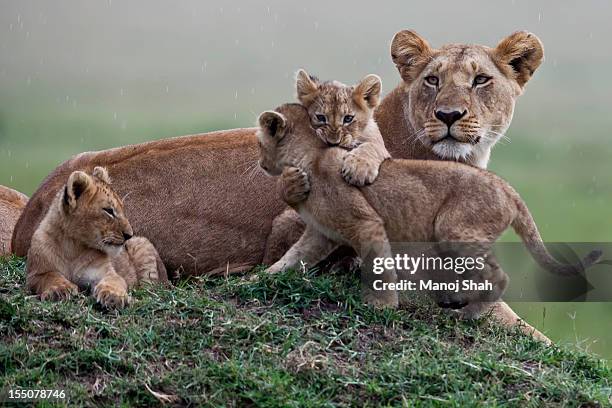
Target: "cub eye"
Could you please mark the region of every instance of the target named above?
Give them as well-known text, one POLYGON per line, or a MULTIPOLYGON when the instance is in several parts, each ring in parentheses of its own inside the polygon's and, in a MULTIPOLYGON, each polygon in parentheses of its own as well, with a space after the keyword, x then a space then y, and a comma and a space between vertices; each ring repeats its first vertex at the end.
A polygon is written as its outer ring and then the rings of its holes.
POLYGON ((316 114, 315 116, 318 122, 322 123, 326 123, 326 116, 322 114, 316 114))
POLYGON ((343 119, 343 123, 346 124, 347 124, 351 123, 354 119, 354 115, 345 115, 343 119))
POLYGON ((435 76, 427 76, 426 78, 425 76, 425 80, 428 85, 434 86, 438 86, 439 82, 439 78, 435 76))
POLYGON ((115 213, 113 209, 111 208, 103 208, 103 211, 109 215, 114 218, 115 217, 115 213))
POLYGON ((481 85, 485 84, 490 81, 491 77, 483 75, 477 75, 474 79, 473 83, 475 87, 477 85, 481 85))

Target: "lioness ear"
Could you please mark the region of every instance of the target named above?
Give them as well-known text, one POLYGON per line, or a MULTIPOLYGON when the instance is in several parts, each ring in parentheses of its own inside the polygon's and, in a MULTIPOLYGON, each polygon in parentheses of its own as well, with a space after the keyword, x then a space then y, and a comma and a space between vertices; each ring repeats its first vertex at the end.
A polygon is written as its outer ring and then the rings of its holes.
POLYGON ((99 180, 107 184, 111 184, 111 180, 106 168, 98 166, 96 166, 93 171, 92 175, 99 180))
POLYGON ((80 171, 75 171, 70 175, 67 183, 65 187, 63 199, 64 204, 71 208, 75 208, 77 204, 77 200, 91 187, 92 183, 91 177, 84 172, 80 171))
POLYGON ((286 121, 285 117, 281 114, 277 112, 273 111, 265 111, 260 115, 258 120, 260 127, 264 133, 274 138, 281 138, 284 132, 286 125, 286 121))
POLYGON ((403 80, 409 83, 414 80, 426 65, 433 53, 433 50, 425 40, 415 32, 411 30, 403 30, 394 35, 391 45, 391 57, 399 72, 403 80))
POLYGON ((542 43, 535 35, 526 31, 520 31, 512 34, 501 41, 493 51, 493 58, 501 67, 504 73, 508 73, 511 78, 515 79, 521 88, 523 87, 543 61, 544 57, 544 52, 542 43))
POLYGON ((361 80, 356 86, 353 92, 353 98, 356 103, 364 108, 367 107, 371 109, 375 108, 379 103, 382 87, 382 83, 380 77, 374 74, 370 74, 361 80), (365 106, 361 105, 365 102, 365 106))
POLYGON ((305 70, 301 69, 296 73, 296 83, 297 97, 300 102, 304 105, 310 104, 315 97, 318 92, 319 88, 319 80, 315 77, 309 75, 305 70))

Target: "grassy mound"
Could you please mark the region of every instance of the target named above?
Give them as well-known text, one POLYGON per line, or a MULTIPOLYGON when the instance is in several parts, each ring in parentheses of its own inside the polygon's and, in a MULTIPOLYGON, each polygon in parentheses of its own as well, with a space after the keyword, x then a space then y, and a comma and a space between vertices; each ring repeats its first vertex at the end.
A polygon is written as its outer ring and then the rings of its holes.
POLYGON ((240 277, 194 279, 171 288, 147 288, 134 291, 132 305, 120 312, 103 310, 84 294, 63 303, 42 302, 24 294, 24 262, 17 258, 0 261, 0 388, 65 388, 68 405, 155 405, 161 401, 176 405, 283 406, 379 405, 436 406, 494 405, 515 406, 564 405, 611 406, 611 370, 601 361, 575 350, 545 346, 519 333, 509 332, 485 320, 462 323, 437 311, 422 307, 400 310, 377 310, 361 305, 356 276, 290 272, 252 282, 240 277))

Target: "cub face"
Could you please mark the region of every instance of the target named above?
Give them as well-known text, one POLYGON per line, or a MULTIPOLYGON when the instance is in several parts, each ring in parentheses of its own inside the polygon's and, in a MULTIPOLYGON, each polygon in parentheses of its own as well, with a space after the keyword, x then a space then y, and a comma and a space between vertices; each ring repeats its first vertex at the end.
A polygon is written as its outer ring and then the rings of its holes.
POLYGON ((62 192, 62 203, 61 210, 64 215, 64 227, 67 233, 87 247, 100 250, 109 254, 114 254, 123 246, 125 242, 133 236, 133 230, 125 214, 123 203, 110 186, 111 181, 105 168, 96 167, 91 176, 81 171, 76 171, 71 174, 62 192))
POLYGON ((361 132, 372 118, 374 109, 378 106, 382 87, 380 78, 372 74, 365 77, 357 84, 353 86, 348 86, 336 81, 321 82, 315 77, 310 75, 303 70, 299 70, 296 77, 296 85, 298 101, 307 109, 311 123, 320 138, 329 145, 334 146, 339 145, 346 148, 353 147, 353 137, 361 132))
POLYGON ((543 60, 543 46, 535 35, 525 32, 517 32, 504 39, 494 48, 475 45, 451 44, 438 49, 431 48, 427 42, 413 31, 406 30, 397 33, 392 41, 391 50, 392 58, 404 82, 404 88, 409 97, 404 102, 406 116, 413 126, 420 141, 443 159, 465 160, 479 149, 483 150, 492 146, 502 137, 511 122, 516 98, 521 94, 526 83, 543 60))

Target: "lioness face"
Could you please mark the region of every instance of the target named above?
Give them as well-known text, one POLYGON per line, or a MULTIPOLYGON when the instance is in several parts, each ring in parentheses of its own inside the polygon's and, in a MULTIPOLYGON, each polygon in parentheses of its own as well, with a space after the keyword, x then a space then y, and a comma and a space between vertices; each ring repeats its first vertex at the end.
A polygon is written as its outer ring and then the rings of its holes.
POLYGON ((110 179, 105 169, 97 166, 91 176, 81 171, 76 171, 71 174, 63 192, 62 210, 65 215, 65 230, 80 243, 90 248, 97 249, 110 254, 116 253, 133 234, 132 228, 125 214, 123 202, 110 187, 110 179))
POLYGON ((488 153, 493 145, 504 135, 511 121, 516 98, 520 95, 525 84, 543 60, 543 48, 536 35, 524 32, 518 32, 501 41, 495 49, 476 45, 451 44, 438 49, 431 48, 426 41, 411 31, 401 31, 394 37, 391 48, 392 57, 403 79, 407 96, 404 109, 407 118, 415 129, 417 138, 442 159, 465 160, 478 152, 488 160, 488 153))

